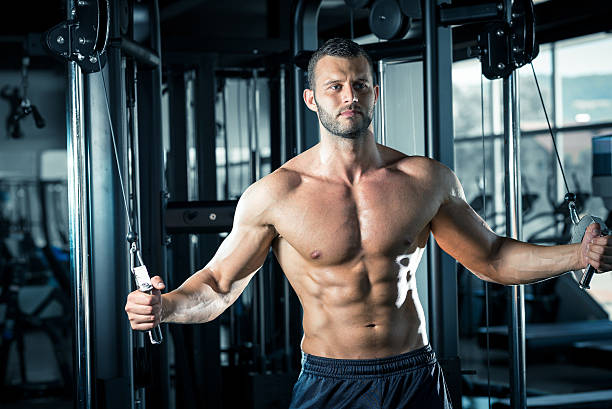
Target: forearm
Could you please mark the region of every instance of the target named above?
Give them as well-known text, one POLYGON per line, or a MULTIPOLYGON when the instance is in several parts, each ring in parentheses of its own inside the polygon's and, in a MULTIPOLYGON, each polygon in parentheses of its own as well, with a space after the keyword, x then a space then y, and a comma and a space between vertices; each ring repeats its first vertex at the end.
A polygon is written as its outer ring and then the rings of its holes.
POLYGON ((581 264, 580 252, 580 244, 549 246, 536 245, 522 242, 507 238, 499 238, 496 250, 489 263, 490 271, 487 275, 494 282, 507 285, 532 283, 560 275, 568 271, 578 270, 585 267, 581 264))
POLYGON ((213 320, 229 307, 240 295, 250 280, 251 275, 241 280, 232 283, 229 291, 223 292, 219 289, 209 272, 204 270, 191 277, 177 289, 162 295, 162 322, 183 323, 205 323, 213 320))

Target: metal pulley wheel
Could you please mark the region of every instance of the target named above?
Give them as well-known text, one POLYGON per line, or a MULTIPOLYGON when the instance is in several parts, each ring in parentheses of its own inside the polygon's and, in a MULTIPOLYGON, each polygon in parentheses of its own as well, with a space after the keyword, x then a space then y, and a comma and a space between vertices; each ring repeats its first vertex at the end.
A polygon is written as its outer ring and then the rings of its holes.
POLYGON ((388 40, 403 38, 407 33, 411 24, 411 19, 403 15, 397 0, 378 0, 371 6, 369 17, 369 25, 371 30, 378 38, 388 40))

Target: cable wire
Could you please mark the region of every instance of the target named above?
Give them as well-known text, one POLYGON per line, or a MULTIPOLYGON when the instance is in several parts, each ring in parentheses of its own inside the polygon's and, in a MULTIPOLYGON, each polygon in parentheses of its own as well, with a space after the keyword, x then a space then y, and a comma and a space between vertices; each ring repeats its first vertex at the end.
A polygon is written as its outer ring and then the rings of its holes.
POLYGON ((100 54, 97 50, 97 58, 103 85, 104 93, 104 97, 106 105, 106 110, 108 117, 112 140, 114 157, 116 162, 119 179, 122 195, 125 210, 130 232, 134 232, 131 220, 129 209, 127 202, 127 197, 125 191, 119 159, 113 127, 112 119, 111 117, 106 85, 102 68, 100 60, 100 54))
POLYGON ((542 94, 532 61, 530 64, 534 77, 535 82, 538 92, 539 96, 544 112, 548 127, 552 140, 555 152, 559 165, 564 183, 566 188, 566 192, 570 194, 570 191, 565 174, 558 150, 555 137, 551 125, 545 106, 542 94))

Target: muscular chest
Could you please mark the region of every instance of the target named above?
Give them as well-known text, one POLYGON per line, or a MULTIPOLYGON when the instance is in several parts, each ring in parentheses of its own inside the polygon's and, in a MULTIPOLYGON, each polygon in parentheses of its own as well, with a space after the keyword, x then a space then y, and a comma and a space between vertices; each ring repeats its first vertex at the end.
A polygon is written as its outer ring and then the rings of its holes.
POLYGON ((396 254, 412 246, 432 218, 423 194, 416 186, 411 186, 404 178, 386 177, 384 181, 376 180, 361 183, 355 187, 313 183, 300 186, 292 196, 279 205, 276 227, 282 238, 306 259, 329 265, 345 263, 362 255, 389 255, 396 254))

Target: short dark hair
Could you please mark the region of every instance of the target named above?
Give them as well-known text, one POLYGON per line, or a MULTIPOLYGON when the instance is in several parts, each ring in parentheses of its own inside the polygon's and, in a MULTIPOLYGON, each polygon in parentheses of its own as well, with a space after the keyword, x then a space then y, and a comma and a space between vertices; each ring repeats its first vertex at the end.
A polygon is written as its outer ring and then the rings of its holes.
POLYGON ((358 44, 351 40, 340 38, 333 38, 328 40, 314 52, 309 61, 308 66, 308 85, 310 89, 314 89, 315 83, 315 69, 316 65, 321 58, 325 56, 330 56, 346 58, 354 58, 363 57, 367 60, 371 70, 372 80, 375 81, 375 73, 372 61, 367 52, 358 44))

